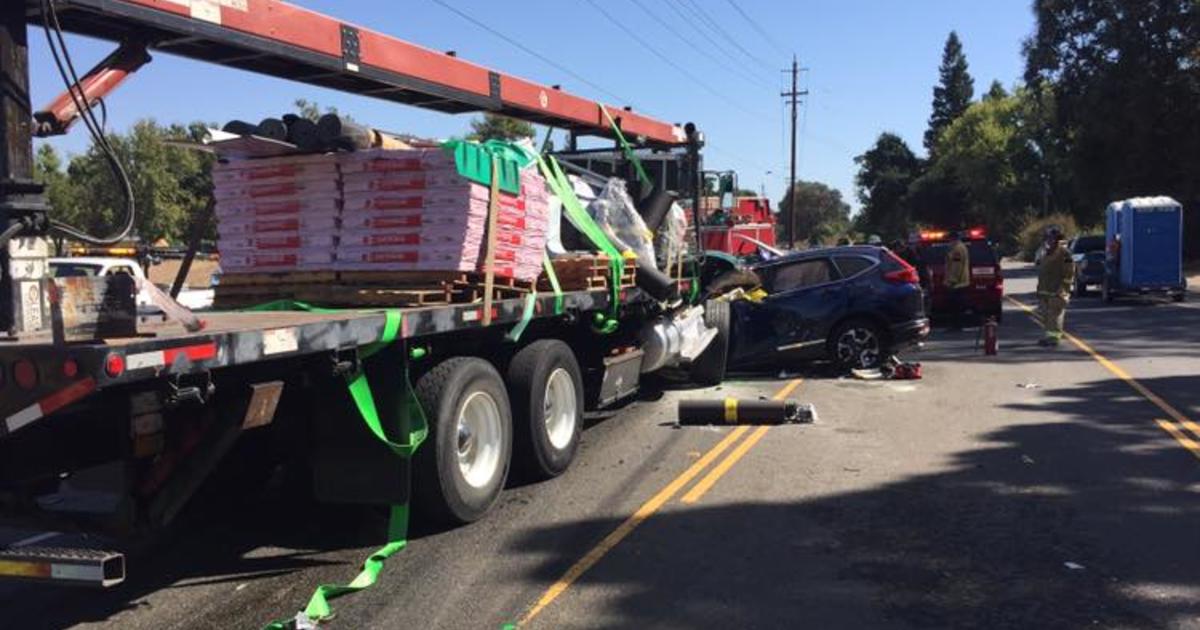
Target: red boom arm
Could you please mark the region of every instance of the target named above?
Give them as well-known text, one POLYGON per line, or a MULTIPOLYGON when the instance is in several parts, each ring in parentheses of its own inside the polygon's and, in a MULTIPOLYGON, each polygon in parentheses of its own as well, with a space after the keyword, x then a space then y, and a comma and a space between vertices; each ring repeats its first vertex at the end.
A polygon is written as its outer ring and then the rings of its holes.
MULTIPOLYGON (((135 36, 145 39, 155 49, 341 90, 448 112, 490 111, 583 134, 614 137, 599 102, 503 73, 278 0, 56 0, 65 29, 103 38, 118 39, 135 36)), ((683 128, 617 107, 607 106, 625 134, 633 141, 662 148, 685 146, 688 140, 683 128)), ((37 24, 36 3, 30 3, 30 22, 37 24)))

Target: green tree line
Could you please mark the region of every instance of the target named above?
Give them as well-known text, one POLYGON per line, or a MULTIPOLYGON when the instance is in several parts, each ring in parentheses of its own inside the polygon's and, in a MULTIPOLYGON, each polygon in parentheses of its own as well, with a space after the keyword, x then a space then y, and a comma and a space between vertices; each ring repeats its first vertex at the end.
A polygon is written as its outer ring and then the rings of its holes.
MULTIPOLYGON (((211 197, 211 166, 214 160, 213 155, 172 145, 172 140, 197 141, 203 136, 206 125, 201 123, 162 126, 151 118, 136 122, 126 133, 112 132, 107 134, 108 141, 129 176, 137 211, 135 233, 148 243, 161 239, 178 244, 185 236, 192 217, 199 215, 211 197)), ((124 216, 125 202, 105 156, 94 144, 85 152, 65 160, 52 145, 43 144, 38 149, 35 159, 35 176, 46 185, 46 195, 54 218, 99 236, 106 236, 112 232, 124 216)))
MULTIPOLYGON (((1022 226, 1043 216, 1065 214, 1085 228, 1101 223, 1104 207, 1111 201, 1140 195, 1170 195, 1189 208, 1200 208, 1200 18, 1200 3, 1195 0, 1162 0, 1130 3, 1119 0, 1034 0, 1035 32, 1024 42, 1025 80, 1010 91, 995 81, 978 101, 961 41, 953 31, 947 38, 924 143, 927 156, 919 157, 895 133, 885 132, 856 161, 860 169, 855 180, 862 210, 856 218, 856 229, 896 239, 923 225, 955 227, 982 224, 1000 241, 1012 246, 1022 226)), ((1193 255, 1200 252, 1200 221, 1189 222, 1193 255)))

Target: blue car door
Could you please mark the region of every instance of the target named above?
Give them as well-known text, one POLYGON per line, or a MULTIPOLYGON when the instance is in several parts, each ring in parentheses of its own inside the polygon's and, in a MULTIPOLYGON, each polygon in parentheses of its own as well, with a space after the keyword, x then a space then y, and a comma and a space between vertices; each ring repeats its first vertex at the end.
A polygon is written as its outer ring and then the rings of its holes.
POLYGON ((778 358, 780 354, 799 356, 820 355, 831 326, 845 310, 848 298, 847 289, 828 258, 821 257, 794 261, 784 261, 758 269, 768 296, 759 303, 738 302, 735 362, 742 364, 762 363, 778 358))

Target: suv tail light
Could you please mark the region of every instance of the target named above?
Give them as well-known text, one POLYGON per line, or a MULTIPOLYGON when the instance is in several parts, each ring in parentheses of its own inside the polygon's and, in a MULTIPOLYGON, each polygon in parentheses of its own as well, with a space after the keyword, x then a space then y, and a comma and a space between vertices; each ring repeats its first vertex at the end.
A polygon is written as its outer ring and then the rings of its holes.
POLYGON ((917 270, 906 261, 892 252, 888 251, 884 253, 890 260, 892 264, 887 266, 892 268, 881 275, 886 281, 901 284, 919 284, 919 278, 917 270))

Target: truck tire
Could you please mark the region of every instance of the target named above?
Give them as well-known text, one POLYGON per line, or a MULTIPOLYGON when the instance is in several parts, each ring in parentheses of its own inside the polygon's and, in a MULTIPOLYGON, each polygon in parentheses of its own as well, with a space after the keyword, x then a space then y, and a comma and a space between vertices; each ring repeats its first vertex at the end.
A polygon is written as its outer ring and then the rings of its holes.
POLYGON ((728 302, 716 300, 710 300, 705 303, 704 319, 706 326, 716 328, 717 334, 710 343, 692 363, 690 371, 691 380, 702 385, 717 385, 723 381, 727 368, 730 340, 731 319, 730 306, 728 302))
POLYGON ((482 358, 456 357, 444 361, 422 376, 416 383, 415 392, 430 425, 426 442, 418 449, 414 459, 413 497, 419 513, 437 522, 456 524, 473 522, 486 514, 498 498, 504 487, 510 467, 512 443, 512 420, 508 397, 503 381, 494 367, 482 358))
POLYGON ((533 342, 518 352, 509 365, 507 382, 514 418, 514 461, 517 468, 536 479, 548 479, 560 475, 568 469, 578 449, 583 422, 584 400, 582 374, 574 353, 565 342, 555 339, 546 339, 533 342))

